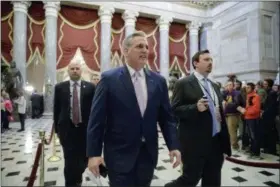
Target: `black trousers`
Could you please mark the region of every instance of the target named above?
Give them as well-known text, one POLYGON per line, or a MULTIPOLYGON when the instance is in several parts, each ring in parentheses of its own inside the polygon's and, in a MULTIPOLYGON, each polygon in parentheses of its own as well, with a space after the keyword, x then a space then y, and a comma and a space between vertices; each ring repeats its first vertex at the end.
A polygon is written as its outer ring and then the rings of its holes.
POLYGON ((1 131, 3 132, 4 125, 6 120, 7 120, 6 112, 3 110, 1 110, 1 131))
POLYGON ((65 186, 70 187, 75 186, 81 186, 82 182, 82 175, 84 172, 87 166, 88 160, 85 156, 77 152, 67 151, 64 150, 64 157, 65 163, 64 170, 65 182, 65 186))
MULTIPOLYGON (((135 164, 133 168, 130 172, 126 173, 122 173, 115 171, 111 171, 109 167, 108 173, 110 184, 111 187, 149 187, 151 183, 153 177, 154 169, 154 164, 150 155, 150 154, 147 149, 145 144, 144 142, 140 150, 135 164)), ((121 159, 120 162, 122 161, 121 159)))
POLYGON ((212 148, 211 148, 209 153, 203 156, 185 155, 183 151, 182 152, 183 169, 183 173, 181 177, 177 179, 178 183, 177 181, 178 186, 196 186, 201 178, 202 180, 201 186, 221 186, 221 171, 224 160, 223 152, 222 152, 220 139, 219 135, 216 135, 216 136, 212 138, 212 148))
POLYGON ((36 106, 32 106, 32 119, 37 118, 41 117, 40 116, 40 109, 41 111, 40 107, 36 106))
POLYGON ((64 159, 65 163, 64 168, 65 186, 68 187, 77 186, 81 186, 82 182, 82 175, 84 172, 86 168, 88 163, 88 159, 86 156, 86 127, 84 124, 80 124, 80 127, 76 127, 72 124, 68 124, 71 126, 69 128, 65 129, 67 136, 66 134, 64 138, 62 138, 61 142, 64 154, 64 159))
POLYGON ((21 126, 21 130, 24 130, 25 128, 25 114, 20 114, 19 112, 19 119, 21 126))
POLYGON ((259 119, 249 119, 251 120, 246 120, 246 124, 247 124, 249 130, 249 134, 251 142, 251 152, 254 154, 252 155, 259 156, 260 154, 260 149, 261 133, 261 129, 259 121, 259 119))
POLYGON ((261 124, 263 131, 262 136, 264 152, 270 154, 276 154, 277 150, 276 152, 277 136, 277 132, 276 128, 275 119, 263 119, 261 120, 261 124))
POLYGON ((250 143, 249 132, 249 128, 247 122, 246 124, 246 120, 242 119, 243 123, 243 127, 242 142, 242 148, 249 147, 250 143))
POLYGON ((8 119, 8 117, 12 114, 10 112, 6 111, 4 111, 3 125, 3 129, 9 129, 9 123, 10 123, 8 119))

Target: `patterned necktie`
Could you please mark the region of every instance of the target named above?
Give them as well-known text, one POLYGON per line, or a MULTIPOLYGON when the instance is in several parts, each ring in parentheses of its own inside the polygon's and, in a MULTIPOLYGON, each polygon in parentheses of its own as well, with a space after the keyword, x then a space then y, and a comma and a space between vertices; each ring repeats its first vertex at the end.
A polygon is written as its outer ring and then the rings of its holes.
POLYGON ((144 95, 140 80, 141 75, 139 71, 138 73, 137 70, 133 75, 134 80, 133 83, 135 91, 136 96, 138 103, 142 116, 144 115, 144 111, 145 111, 146 104, 144 100, 144 95))
POLYGON ((208 79, 206 78, 203 79, 204 83, 204 88, 206 89, 207 93, 206 93, 209 105, 210 112, 212 116, 212 125, 213 123, 212 130, 212 136, 215 136, 218 131, 218 127, 219 123, 216 116, 215 109, 214 101, 213 100, 209 94, 211 93, 210 90, 208 83, 208 79))
POLYGON ((73 98, 72 103, 73 101, 72 106, 72 121, 74 125, 77 125, 79 122, 79 106, 78 93, 77 89, 78 83, 76 82, 74 82, 73 87, 73 98))

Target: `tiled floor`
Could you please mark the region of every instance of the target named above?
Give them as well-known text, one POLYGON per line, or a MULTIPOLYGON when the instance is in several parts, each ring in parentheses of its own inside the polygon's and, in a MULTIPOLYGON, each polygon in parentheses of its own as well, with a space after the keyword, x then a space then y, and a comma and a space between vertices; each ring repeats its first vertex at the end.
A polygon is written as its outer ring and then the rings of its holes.
MULTIPOLYGON (((51 129, 51 124, 52 120, 48 119, 38 119, 34 120, 28 119, 25 132, 16 132, 20 125, 17 123, 13 123, 10 125, 12 129, 2 134, 1 139, 1 186, 26 186, 31 170, 35 156, 37 145, 40 141, 39 136, 39 130, 43 130, 47 131, 47 138, 51 129)), ((279 186, 279 170, 273 169, 268 169, 249 167, 238 165, 225 161, 222 174, 222 186, 279 186)), ((168 159, 168 153, 162 137, 160 134, 159 143, 159 157, 158 166, 155 171, 152 186, 162 186, 166 183, 176 178, 180 175, 179 169, 172 169, 168 159)), ((63 168, 64 166, 63 159, 57 162, 49 162, 48 159, 52 154, 52 146, 45 146, 45 186, 64 186, 63 168)), ((262 162, 266 161, 269 162, 279 162, 279 158, 262 154, 263 159, 262 162)), ((57 155, 63 157, 60 145, 55 147, 57 155)), ((91 186, 93 185, 85 175, 84 186, 91 186)), ((236 152, 235 157, 246 159, 246 156, 236 152)), ((39 186, 39 171, 34 186, 39 186)), ((101 179, 104 186, 108 185, 108 179, 101 179)))

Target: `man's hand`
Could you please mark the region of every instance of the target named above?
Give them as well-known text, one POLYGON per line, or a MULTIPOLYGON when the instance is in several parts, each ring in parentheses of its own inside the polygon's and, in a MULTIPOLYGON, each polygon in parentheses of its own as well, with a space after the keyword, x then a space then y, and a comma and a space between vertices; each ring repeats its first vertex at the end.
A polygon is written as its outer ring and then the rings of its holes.
POLYGON ((175 168, 179 165, 181 164, 181 153, 177 150, 173 150, 172 152, 171 150, 169 154, 170 158, 170 162, 173 163, 173 168, 175 168), (174 156, 176 159, 175 163, 174 161, 174 156))
POLYGON ((246 110, 247 109, 242 108, 240 112, 243 114, 245 114, 246 110))
POLYGON ((88 163, 88 167, 91 172, 97 177, 99 177, 100 176, 99 169, 100 164, 103 164, 105 167, 104 159, 101 157, 91 157, 90 159, 89 157, 88 163))
POLYGON ((206 99, 202 99, 204 98, 200 99, 197 103, 197 107, 198 111, 203 112, 208 109, 208 100, 206 99))
POLYGON ((242 114, 244 114, 246 111, 246 109, 240 106, 236 108, 238 109, 237 110, 242 114))

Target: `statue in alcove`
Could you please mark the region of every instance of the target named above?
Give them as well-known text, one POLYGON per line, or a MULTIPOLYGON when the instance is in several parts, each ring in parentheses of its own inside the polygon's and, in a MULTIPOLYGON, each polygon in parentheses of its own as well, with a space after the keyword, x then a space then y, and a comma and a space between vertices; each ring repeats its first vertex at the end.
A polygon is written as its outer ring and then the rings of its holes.
POLYGON ((1 59, 1 88, 6 88, 7 82, 7 74, 9 70, 9 66, 1 59))
POLYGON ((15 61, 12 61, 10 66, 13 79, 13 81, 15 84, 14 83, 14 88, 17 90, 22 90, 23 88, 23 79, 21 73, 17 67, 16 68, 16 64, 15 61))
POLYGON ((3 85, 2 86, 10 96, 10 99, 13 99, 17 97, 18 92, 23 90, 23 82, 22 77, 20 72, 16 67, 15 62, 11 62, 10 67, 6 65, 5 64, 2 60, 1 62, 1 81, 3 85))

